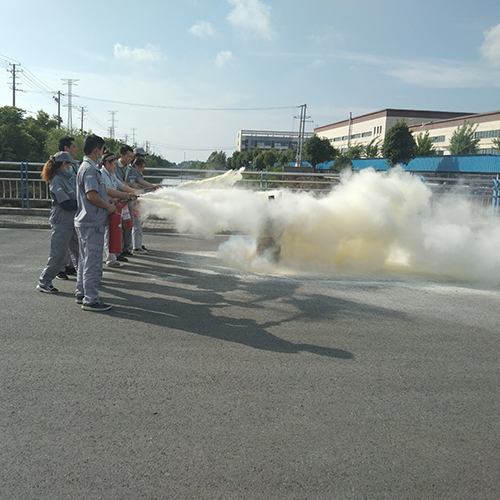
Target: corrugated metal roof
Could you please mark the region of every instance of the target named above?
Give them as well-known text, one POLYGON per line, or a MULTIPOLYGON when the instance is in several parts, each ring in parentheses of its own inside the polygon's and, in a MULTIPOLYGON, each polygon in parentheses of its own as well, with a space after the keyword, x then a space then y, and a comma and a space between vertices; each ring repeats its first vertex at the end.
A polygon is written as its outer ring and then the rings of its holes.
MULTIPOLYGON (((452 156, 419 157, 412 160, 403 168, 408 171, 425 172, 443 172, 466 173, 487 173, 496 174, 500 173, 500 154, 495 154, 491 155, 474 155, 452 156)), ((365 168, 372 167, 376 170, 384 171, 389 169, 385 159, 376 158, 374 159, 360 159, 352 160, 353 169, 360 170, 365 168)))

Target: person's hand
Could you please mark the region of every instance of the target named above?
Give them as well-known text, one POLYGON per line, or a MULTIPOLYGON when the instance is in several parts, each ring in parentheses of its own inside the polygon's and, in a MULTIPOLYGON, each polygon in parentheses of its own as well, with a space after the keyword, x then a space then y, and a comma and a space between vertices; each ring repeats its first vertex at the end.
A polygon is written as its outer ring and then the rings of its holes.
POLYGON ((137 196, 133 193, 128 193, 128 195, 127 195, 129 200, 137 200, 137 196))
POLYGON ((113 204, 109 204, 108 202, 107 208, 106 208, 109 214, 112 214, 116 212, 117 210, 115 205, 113 204))

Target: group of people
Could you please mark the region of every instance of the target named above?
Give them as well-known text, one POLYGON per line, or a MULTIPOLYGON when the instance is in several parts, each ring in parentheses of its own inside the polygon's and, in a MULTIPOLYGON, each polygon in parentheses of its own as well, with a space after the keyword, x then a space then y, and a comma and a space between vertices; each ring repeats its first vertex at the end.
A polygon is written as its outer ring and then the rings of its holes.
POLYGON ((147 152, 142 148, 133 149, 129 146, 123 146, 120 150, 120 158, 105 150, 105 140, 95 135, 88 135, 84 143, 84 157, 81 166, 75 159, 78 151, 74 138, 67 136, 59 141, 59 151, 48 160, 43 169, 41 176, 49 185, 52 205, 50 219, 52 233, 49 259, 39 278, 38 291, 51 294, 57 293, 58 289, 52 285, 54 279, 68 279, 68 274, 76 273, 77 279, 75 296, 77 303, 82 305, 82 309, 92 311, 107 311, 112 307, 99 299, 98 287, 102 277, 103 250, 106 250, 106 266, 120 268, 127 262, 129 256, 146 254, 147 250, 142 242, 142 223, 140 209, 136 203, 137 197, 146 192, 161 187, 145 180, 143 174, 147 152), (122 227, 122 253, 110 254, 108 215, 119 211, 127 211, 133 222, 133 227, 122 227))

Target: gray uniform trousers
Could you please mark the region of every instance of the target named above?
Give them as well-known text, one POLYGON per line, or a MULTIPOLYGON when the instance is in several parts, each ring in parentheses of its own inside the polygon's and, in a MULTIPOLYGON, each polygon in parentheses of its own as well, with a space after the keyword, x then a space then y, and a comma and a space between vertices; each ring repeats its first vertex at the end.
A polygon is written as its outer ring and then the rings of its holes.
MULTIPOLYGON (((125 226, 122 222, 122 250, 123 252, 128 251, 132 249, 132 232, 133 228, 125 228, 125 226)), ((128 202, 128 207, 130 212, 131 218, 133 213, 135 205, 135 202, 131 201, 128 202)))
POLYGON ((73 225, 59 224, 51 224, 52 229, 52 233, 50 251, 50 255, 46 266, 39 278, 39 283, 48 286, 52 285, 52 281, 60 271, 62 266, 66 264, 66 260, 68 253, 68 248, 70 248, 71 253, 78 258, 79 252, 79 246, 77 234, 73 225))
POLYGON ((133 223, 134 225, 132 229, 132 233, 133 249, 141 249, 142 247, 143 235, 142 225, 142 221, 141 217, 136 217, 132 216, 133 223))
POLYGON ((79 247, 80 252, 78 266, 77 277, 76 296, 84 296, 83 301, 83 305, 91 305, 99 301, 98 287, 102 278, 102 263, 103 255, 104 235, 105 227, 77 227, 76 229, 78 234, 80 246, 79 247))

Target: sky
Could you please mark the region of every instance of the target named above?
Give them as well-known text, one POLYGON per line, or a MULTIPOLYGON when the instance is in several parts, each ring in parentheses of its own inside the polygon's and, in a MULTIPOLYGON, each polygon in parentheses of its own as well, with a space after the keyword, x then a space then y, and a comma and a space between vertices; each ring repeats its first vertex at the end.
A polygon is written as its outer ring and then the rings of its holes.
MULTIPOLYGON (((451 111, 476 113, 500 110, 500 2, 496 0, 289 0, 166 0, 118 1, 0 0, 3 21, 0 33, 0 106, 12 105, 11 63, 24 71, 16 77, 21 91, 16 93, 16 105, 32 115, 41 109, 54 116, 58 110, 51 92, 68 93, 67 79, 77 80, 73 87, 72 123, 79 128, 82 106, 84 110, 84 129, 108 137, 114 111, 115 137, 142 146, 148 143, 152 151, 175 163, 185 160, 206 160, 211 152, 223 150, 229 157, 236 149, 237 132, 241 129, 299 131, 300 105, 307 104, 306 131, 355 116, 388 108, 451 111)), ((68 107, 60 108, 64 124, 68 123, 68 107)))

